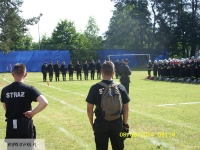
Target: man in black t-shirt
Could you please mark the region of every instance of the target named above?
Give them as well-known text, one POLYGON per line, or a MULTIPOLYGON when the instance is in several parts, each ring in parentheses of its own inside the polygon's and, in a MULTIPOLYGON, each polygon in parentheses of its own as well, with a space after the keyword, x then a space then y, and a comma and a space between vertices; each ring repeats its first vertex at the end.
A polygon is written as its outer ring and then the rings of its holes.
POLYGON ((86 60, 83 66, 84 76, 85 80, 88 80, 88 74, 89 66, 86 60))
POLYGON ((101 79, 101 72, 100 74, 101 67, 101 63, 99 59, 98 62, 96 65, 97 75, 97 79, 101 79))
POLYGON ((131 71, 128 65, 128 61, 129 62, 127 58, 126 60, 125 58, 124 63, 123 62, 119 68, 119 73, 121 77, 120 76, 120 81, 122 85, 126 88, 127 93, 129 93, 129 87, 130 79, 129 75, 131 75, 131 71))
POLYGON ((95 70, 95 64, 93 59, 91 63, 90 62, 89 68, 91 72, 91 80, 94 80, 95 70))
POLYGON ((120 63, 119 65, 119 60, 117 58, 114 64, 115 66, 115 75, 117 80, 119 78, 119 74, 118 74, 120 63))
POLYGON ((80 75, 80 80, 82 80, 82 76, 81 71, 82 71, 82 67, 79 63, 79 62, 78 60, 76 66, 75 64, 75 69, 77 76, 77 81, 79 78, 80 75))
POLYGON ((1 94, 1 101, 5 110, 5 115, 7 124, 6 133, 6 139, 35 139, 36 137, 36 131, 34 126, 33 123, 32 117, 36 114, 43 110, 48 104, 48 102, 44 96, 36 89, 32 86, 22 83, 24 82, 24 78, 27 76, 26 69, 25 65, 21 64, 22 63, 18 63, 14 66, 13 70, 12 75, 14 78, 14 82, 7 86, 2 89, 1 94), (31 103, 33 102, 39 102, 38 106, 34 109, 32 109, 31 103))
POLYGON ((51 60, 49 64, 47 67, 47 69, 49 73, 49 80, 52 81, 53 77, 53 65, 51 60))
POLYGON ((66 76, 67 68, 65 62, 66 61, 63 61, 60 69, 61 73, 62 73, 63 81, 66 81, 66 76))
POLYGON ((47 63, 45 62, 41 67, 41 71, 43 75, 43 82, 46 82, 47 72, 48 71, 47 68, 47 63))
MULTIPOLYGON (((89 121, 94 132, 96 147, 97 150, 107 150, 108 148, 108 139, 110 138, 112 146, 112 149, 116 150, 120 150, 124 149, 124 139, 120 136, 120 132, 123 132, 128 129, 128 123, 127 125, 128 117, 128 112, 129 106, 128 106, 130 99, 124 86, 121 84, 118 85, 119 90, 121 94, 123 105, 123 111, 122 116, 118 119, 110 121, 105 120, 102 112, 101 105, 101 98, 104 91, 104 87, 97 83, 90 88, 88 95, 86 99, 87 105, 87 112, 89 120, 89 121), (94 105, 96 106, 95 113, 96 118, 97 119, 93 120, 93 114, 94 105)), ((113 62, 107 61, 103 63, 101 73, 103 78, 102 82, 109 85, 109 84, 113 83, 112 76, 113 76, 115 71, 113 62)))
POLYGON ((56 63, 53 67, 55 73, 55 77, 56 81, 59 81, 60 71, 60 66, 57 60, 56 63))
POLYGON ((72 62, 71 60, 68 66, 69 77, 69 81, 73 80, 73 77, 74 67, 72 63, 72 62))

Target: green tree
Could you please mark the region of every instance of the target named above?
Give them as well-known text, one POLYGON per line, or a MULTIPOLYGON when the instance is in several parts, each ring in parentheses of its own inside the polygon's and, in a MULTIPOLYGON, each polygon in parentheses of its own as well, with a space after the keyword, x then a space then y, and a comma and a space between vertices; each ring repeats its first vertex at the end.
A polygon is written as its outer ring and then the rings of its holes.
POLYGON ((8 52, 15 49, 18 42, 24 37, 24 33, 28 30, 27 27, 27 25, 32 25, 38 22, 38 17, 34 17, 29 19, 24 19, 20 16, 21 10, 20 12, 20 8, 23 2, 23 0, 1 0, 0 5, 0 44, 1 50, 8 52))
POLYGON ((96 50, 101 49, 102 49, 103 46, 102 41, 102 37, 98 35, 99 33, 99 29, 98 25, 97 25, 94 17, 90 16, 87 23, 86 28, 84 32, 85 37, 86 37, 85 43, 87 46, 86 45, 86 49, 88 56, 88 58, 89 60, 96 59, 96 50))
POLYGON ((15 50, 32 50, 33 48, 33 39, 31 35, 30 34, 26 34, 26 35, 20 37, 19 40, 14 43, 13 48, 15 50))
POLYGON ((60 50, 69 50, 71 52, 72 50, 76 50, 77 49, 78 41, 78 35, 76 31, 76 29, 73 22, 69 21, 65 19, 66 20, 61 20, 57 25, 55 29, 53 31, 52 35, 51 39, 52 37, 52 43, 56 46, 54 47, 60 50))
POLYGON ((147 1, 130 1, 126 3, 122 0, 121 2, 117 1, 115 7, 116 5, 116 9, 113 13, 113 16, 110 21, 109 29, 106 33, 105 38, 106 36, 106 47, 112 48, 123 49, 138 49, 142 50, 150 47, 150 38, 151 34, 150 18, 150 14, 147 7, 148 5, 147 1))

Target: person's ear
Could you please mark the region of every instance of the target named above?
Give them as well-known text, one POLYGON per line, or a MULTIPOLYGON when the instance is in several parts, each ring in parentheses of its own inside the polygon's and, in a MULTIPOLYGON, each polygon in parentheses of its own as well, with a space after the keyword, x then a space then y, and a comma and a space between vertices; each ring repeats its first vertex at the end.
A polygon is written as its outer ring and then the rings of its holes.
POLYGON ((11 73, 14 78, 15 76, 14 72, 13 71, 12 73, 11 73))
POLYGON ((25 78, 27 76, 27 72, 25 73, 23 78, 25 78))

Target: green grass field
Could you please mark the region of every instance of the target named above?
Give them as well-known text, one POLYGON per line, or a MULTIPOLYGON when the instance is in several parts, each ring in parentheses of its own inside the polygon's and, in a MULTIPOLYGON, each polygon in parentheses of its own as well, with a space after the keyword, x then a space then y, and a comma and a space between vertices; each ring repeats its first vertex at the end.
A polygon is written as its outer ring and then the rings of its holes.
MULTIPOLYGON (((125 150, 149 150, 158 149, 160 144, 160 149, 178 150, 200 150, 200 85, 187 84, 166 82, 162 81, 151 81, 143 79, 147 76, 147 71, 132 71, 130 87, 130 108, 129 119, 130 131, 133 137, 125 140, 125 150)), ((90 86, 100 81, 99 80, 77 81, 78 80, 68 81, 68 73, 67 76, 67 81, 51 82, 49 87, 46 82, 42 82, 42 73, 28 73, 28 77, 25 79, 25 83, 33 85, 42 92, 49 102, 48 107, 43 111, 35 116, 34 117, 34 121, 37 131, 37 139, 45 139, 45 144, 46 150, 94 150, 95 146, 93 133, 86 114, 86 104, 85 100, 89 90, 90 86)), ((0 89, 7 85, 13 81, 11 74, 7 73, 0 73, 0 89)), ((3 107, 0 110, 1 117, 0 122, 0 139, 5 138, 5 128, 6 124, 4 115, 5 113, 3 107)), ((33 103, 33 107, 36 106, 37 103, 33 103)), ((111 146, 109 144, 109 150, 111 150, 111 146)))

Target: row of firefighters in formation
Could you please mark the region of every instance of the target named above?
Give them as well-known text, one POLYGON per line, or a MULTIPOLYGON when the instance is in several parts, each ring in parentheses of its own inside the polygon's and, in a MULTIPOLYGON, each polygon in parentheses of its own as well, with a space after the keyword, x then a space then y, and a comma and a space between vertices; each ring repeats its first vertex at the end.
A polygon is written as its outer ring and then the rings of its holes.
MULTIPOLYGON (((66 74, 68 70, 69 76, 69 80, 73 80, 73 72, 76 71, 77 79, 78 81, 78 79, 82 80, 81 70, 82 71, 83 69, 84 75, 84 79, 87 80, 88 80, 88 73, 90 69, 91 76, 91 80, 94 80, 95 70, 97 71, 97 79, 100 79, 101 77, 101 72, 100 74, 101 67, 101 63, 99 59, 96 65, 93 59, 89 64, 86 60, 83 65, 81 65, 78 60, 77 63, 75 66, 72 64, 72 60, 67 67, 64 61, 62 63, 60 67, 58 60, 54 66, 51 60, 48 66, 46 62, 42 65, 41 70, 41 71, 43 74, 43 81, 46 82, 47 80, 47 73, 49 73, 49 81, 52 81, 53 79, 53 72, 55 72, 55 80, 58 81, 59 81, 59 76, 60 72, 62 73, 63 81, 66 81, 66 74)), ((117 59, 115 63, 115 68, 116 70, 119 66, 120 65, 118 59, 117 59)), ((116 78, 119 78, 118 73, 116 73, 116 78)))
POLYGON ((153 70, 153 76, 156 77, 174 78, 183 78, 200 79, 200 56, 196 58, 192 57, 190 58, 192 59, 187 58, 183 59, 183 58, 179 60, 179 59, 160 60, 157 63, 156 59, 152 64, 151 61, 150 59, 147 65, 148 71, 148 75, 150 78, 151 74, 151 70, 153 70))

